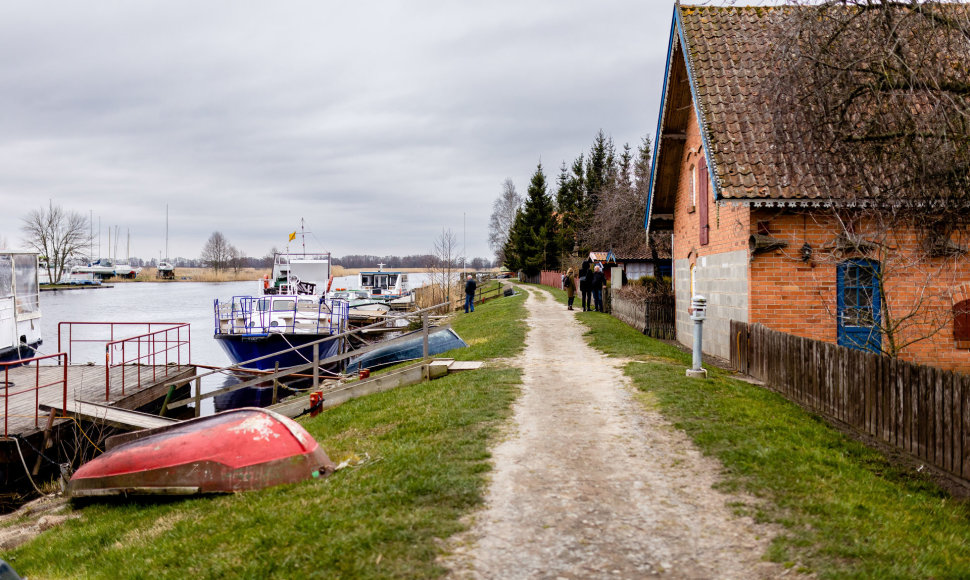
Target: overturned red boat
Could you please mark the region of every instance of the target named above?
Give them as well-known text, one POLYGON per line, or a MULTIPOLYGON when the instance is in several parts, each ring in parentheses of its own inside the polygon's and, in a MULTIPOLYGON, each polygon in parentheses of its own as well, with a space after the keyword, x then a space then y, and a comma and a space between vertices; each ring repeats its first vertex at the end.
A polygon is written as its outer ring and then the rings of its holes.
POLYGON ((188 495, 251 490, 328 475, 334 471, 334 465, 320 446, 304 428, 290 419, 272 411, 258 408, 240 408, 168 426, 121 435, 109 439, 105 453, 80 467, 70 480, 68 491, 72 497, 124 495, 188 495))

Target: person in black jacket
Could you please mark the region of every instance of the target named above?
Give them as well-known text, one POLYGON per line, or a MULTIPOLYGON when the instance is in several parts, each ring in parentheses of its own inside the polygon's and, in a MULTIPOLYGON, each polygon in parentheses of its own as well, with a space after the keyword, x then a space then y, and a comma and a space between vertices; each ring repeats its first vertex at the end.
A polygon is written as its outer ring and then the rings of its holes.
POLYGON ((579 278, 579 287, 581 292, 581 296, 583 311, 592 310, 591 295, 590 291, 591 287, 592 272, 590 269, 590 264, 589 260, 584 260, 582 263, 578 274, 579 278))
POLYGON ((595 306, 595 310, 599 312, 604 312, 602 293, 602 290, 606 282, 604 274, 602 272, 602 267, 597 264, 591 277, 591 289, 595 306))
POLYGON ((465 313, 474 312, 474 297, 477 285, 472 275, 468 274, 465 286, 465 298, 464 311, 465 313))

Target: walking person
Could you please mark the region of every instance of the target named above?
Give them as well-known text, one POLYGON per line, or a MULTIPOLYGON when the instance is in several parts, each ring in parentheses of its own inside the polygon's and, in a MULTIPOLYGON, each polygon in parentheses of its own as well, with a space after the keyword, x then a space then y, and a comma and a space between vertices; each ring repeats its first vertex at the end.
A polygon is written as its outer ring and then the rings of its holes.
POLYGON ((590 264, 589 260, 584 260, 581 265, 579 272, 579 287, 581 294, 582 306, 584 311, 592 310, 591 297, 591 280, 593 272, 590 269, 590 264))
POLYGON ((566 273, 564 279, 564 287, 567 297, 567 310, 573 310, 573 304, 576 293, 573 269, 569 268, 566 273))
POLYGON ((465 286, 465 298, 464 311, 465 313, 474 312, 474 297, 477 285, 472 275, 468 274, 465 286))
POLYGON ((601 266, 597 265, 591 277, 591 289, 595 306, 595 310, 598 312, 604 312, 602 293, 602 291, 606 281, 601 266))

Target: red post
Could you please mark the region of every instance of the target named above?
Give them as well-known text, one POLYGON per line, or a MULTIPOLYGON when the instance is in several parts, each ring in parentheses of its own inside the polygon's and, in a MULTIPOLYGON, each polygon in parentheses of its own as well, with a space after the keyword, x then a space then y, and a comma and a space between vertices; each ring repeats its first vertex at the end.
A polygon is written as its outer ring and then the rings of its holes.
POLYGON ((8 427, 9 407, 8 409, 9 401, 9 366, 5 366, 5 396, 4 394, 5 399, 4 430, 4 437, 8 437, 8 427))
POLYGON ((58 358, 63 358, 62 364, 63 368, 63 413, 66 418, 67 415, 67 409, 68 365, 69 361, 67 355, 60 353, 58 358))
POLYGON ((105 385, 106 389, 105 394, 105 401, 108 402, 110 401, 110 346, 106 345, 105 356, 105 366, 106 370, 105 385))
POLYGON ((39 361, 34 361, 36 370, 35 371, 35 428, 39 427, 39 401, 40 381, 39 377, 40 373, 40 366, 39 361))

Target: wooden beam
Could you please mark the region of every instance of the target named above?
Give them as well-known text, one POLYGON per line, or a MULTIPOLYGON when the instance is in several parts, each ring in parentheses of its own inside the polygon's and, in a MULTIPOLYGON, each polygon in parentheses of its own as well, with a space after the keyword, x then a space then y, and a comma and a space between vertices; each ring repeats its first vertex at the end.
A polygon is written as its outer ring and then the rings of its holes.
POLYGON ((49 411, 63 411, 70 415, 124 429, 149 429, 179 423, 177 420, 120 408, 81 401, 73 401, 68 403, 68 409, 61 409, 56 405, 40 405, 41 409, 49 411))

